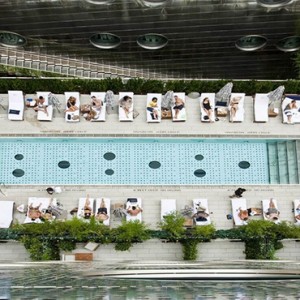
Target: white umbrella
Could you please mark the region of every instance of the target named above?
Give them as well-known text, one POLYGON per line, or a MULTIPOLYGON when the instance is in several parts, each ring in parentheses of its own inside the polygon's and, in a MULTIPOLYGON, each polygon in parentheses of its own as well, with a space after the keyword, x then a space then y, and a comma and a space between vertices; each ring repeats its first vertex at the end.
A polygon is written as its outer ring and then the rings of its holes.
POLYGON ((283 86, 279 86, 278 88, 273 91, 269 92, 267 95, 269 99, 269 106, 270 108, 274 108, 275 104, 275 102, 280 101, 281 101, 284 93, 285 87, 283 86))
POLYGON ((227 106, 228 101, 229 103, 230 96, 232 92, 233 84, 232 82, 229 82, 217 92, 215 96, 216 106, 227 106))
POLYGON ((174 92, 172 91, 168 91, 164 96, 162 99, 161 107, 164 108, 170 109, 172 102, 173 100, 174 102, 174 92))

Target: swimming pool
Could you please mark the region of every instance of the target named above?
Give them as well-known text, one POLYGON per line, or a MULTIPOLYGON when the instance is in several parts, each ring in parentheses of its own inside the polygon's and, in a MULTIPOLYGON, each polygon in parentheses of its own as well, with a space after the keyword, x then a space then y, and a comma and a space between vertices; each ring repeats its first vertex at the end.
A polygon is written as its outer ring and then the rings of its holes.
POLYGON ((220 184, 269 184, 267 142, 263 140, 255 140, 251 141, 241 140, 178 139, 133 139, 73 138, 1 138, 0 143, 1 147, 0 160, 0 182, 7 184, 54 184, 129 185, 177 185, 220 184))

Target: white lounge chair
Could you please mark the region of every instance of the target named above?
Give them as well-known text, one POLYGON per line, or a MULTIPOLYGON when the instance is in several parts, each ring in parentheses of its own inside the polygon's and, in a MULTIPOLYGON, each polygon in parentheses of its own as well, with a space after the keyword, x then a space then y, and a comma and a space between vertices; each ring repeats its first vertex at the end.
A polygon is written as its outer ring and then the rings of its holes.
POLYGON ((243 210, 247 210, 247 203, 245 198, 233 198, 232 200, 231 198, 232 209, 232 213, 234 224, 237 226, 246 225, 247 223, 247 221, 241 219, 240 215, 240 211, 243 210))
POLYGON ((92 108, 96 113, 95 117, 92 119, 90 120, 94 122, 98 121, 102 121, 102 122, 106 121, 106 103, 104 102, 106 93, 104 92, 91 92, 91 97, 95 96, 98 100, 102 101, 102 105, 101 109, 93 108, 92 106, 92 108))
POLYGON ((268 122, 269 116, 268 109, 269 103, 269 99, 268 94, 262 93, 258 93, 255 95, 254 104, 254 122, 262 122, 260 123, 268 122))
POLYGON ((180 108, 175 108, 177 107, 175 104, 175 99, 174 102, 172 104, 171 111, 172 109, 172 120, 175 122, 182 121, 186 121, 187 117, 186 116, 186 112, 185 93, 178 93, 174 92, 174 99, 177 95, 178 98, 182 99, 184 103, 182 108, 182 105, 177 106, 180 108))
POLYGON ((37 119, 40 121, 52 121, 53 115, 53 105, 49 105, 49 99, 48 99, 50 92, 37 92, 37 97, 38 99, 41 95, 45 100, 44 105, 47 106, 47 113, 49 114, 46 114, 44 110, 38 110, 37 115, 37 119))
POLYGON ((9 228, 13 220, 13 215, 14 201, 0 201, 0 228, 9 228))
POLYGON ((215 120, 215 93, 202 93, 200 97, 200 113, 201 121, 204 122, 214 122, 215 120), (209 116, 206 112, 210 112, 210 118, 209 116), (211 108, 209 111, 208 106, 212 107, 211 108), (205 98, 205 103, 203 103, 203 102, 205 98), (207 108, 204 107, 207 106, 207 108))
POLYGON ((176 200, 174 199, 161 199, 161 220, 163 220, 165 216, 169 215, 170 214, 175 212, 176 210, 176 200))
POLYGON ((24 120, 24 111, 25 105, 24 100, 24 96, 22 91, 8 91, 8 119, 11 120, 19 121, 24 120))
POLYGON ((289 123, 291 124, 300 123, 300 95, 286 95, 285 99, 282 102, 281 107, 282 109, 283 123, 289 123), (286 109, 288 104, 291 103, 292 100, 296 100, 296 104, 297 108, 291 109, 292 110, 286 109), (291 122, 288 122, 288 116, 291 116, 291 122))
POLYGON ((230 99, 228 108, 231 122, 243 122, 244 120, 244 107, 245 93, 232 93, 230 99))
MULTIPOLYGON (((136 207, 142 208, 142 199, 140 198, 128 198, 126 204, 126 210, 127 210, 131 207, 135 206, 136 207)), ((137 220, 142 221, 142 211, 135 216, 133 216, 128 213, 127 213, 126 217, 126 221, 133 221, 137 220)))
POLYGON ((295 220, 297 224, 300 224, 300 199, 296 199, 295 201, 294 199, 294 210, 295 220))
POLYGON ((132 92, 120 92, 119 95, 119 121, 133 121, 133 116, 134 98, 134 93, 132 92), (127 95, 129 97, 133 100, 129 101, 122 101, 125 96, 126 98, 127 95))
POLYGON ((110 202, 111 202, 109 198, 97 198, 96 201, 95 214, 97 217, 98 210, 101 206, 102 200, 104 201, 105 207, 107 209, 107 213, 108 219, 103 221, 103 224, 107 226, 109 226, 110 222, 110 202))
POLYGON ((94 199, 92 198, 86 197, 84 198, 80 198, 79 201, 78 206, 77 217, 83 219, 90 219, 90 218, 94 213, 94 199), (85 212, 85 209, 84 209, 87 199, 89 200, 90 213, 89 212, 85 212))
POLYGON ((148 93, 147 96, 146 110, 147 116, 147 122, 150 123, 157 123, 161 122, 161 106, 162 94, 156 93, 148 93), (152 99, 155 98, 158 100, 155 102, 153 102, 152 99), (153 103, 156 103, 156 106, 153 106, 153 103))
POLYGON ((207 216, 205 216, 206 221, 204 220, 201 221, 194 218, 195 223, 197 226, 202 225, 206 225, 211 224, 210 212, 209 211, 208 207, 208 203, 207 199, 193 199, 193 206, 194 214, 195 214, 200 210, 201 212, 202 210, 204 214, 207 214, 207 216))
POLYGON ((66 107, 65 120, 68 122, 79 122, 80 120, 80 96, 79 92, 65 92, 66 107), (69 107, 68 106, 68 100, 71 96, 75 98, 76 100, 76 104, 75 104, 78 109, 74 111, 68 111, 69 107))
POLYGON ((33 219, 30 217, 30 213, 31 207, 38 209, 41 213, 44 209, 45 211, 49 206, 51 202, 51 198, 43 198, 33 197, 29 197, 28 200, 28 205, 27 214, 24 223, 42 223, 42 220, 39 218, 33 219))
POLYGON ((277 201, 276 200, 271 198, 272 199, 268 199, 262 200, 263 214, 263 218, 266 220, 272 221, 275 223, 279 223, 280 221, 280 213, 278 209, 277 201), (273 210, 272 206, 272 202, 273 203, 275 210, 273 210))

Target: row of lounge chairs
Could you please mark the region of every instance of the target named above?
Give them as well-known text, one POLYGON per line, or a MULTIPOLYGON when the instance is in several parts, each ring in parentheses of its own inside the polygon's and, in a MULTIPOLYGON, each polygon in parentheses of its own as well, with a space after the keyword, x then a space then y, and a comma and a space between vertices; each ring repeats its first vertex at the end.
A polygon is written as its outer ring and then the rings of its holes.
MULTIPOLYGON (((280 213, 276 199, 268 199, 262 200, 262 208, 248 208, 246 198, 231 198, 232 210, 232 218, 236 226, 245 225, 252 216, 262 215, 265 220, 269 220, 278 223, 280 220, 280 213)), ((29 197, 24 223, 40 223, 46 220, 51 220, 59 217, 63 211, 56 199, 48 198, 29 197)), ((77 210, 76 217, 84 219, 88 219, 92 216, 94 216, 106 226, 110 226, 111 208, 111 202, 109 198, 80 198, 77 210), (101 213, 104 217, 98 219, 101 213)), ((198 226, 211 224, 210 212, 207 199, 193 199, 192 216, 194 223, 198 226)), ((126 202, 126 221, 142 221, 142 198, 128 198, 126 202)), ((14 201, 0 201, 0 228, 9 228, 13 219, 14 201)), ((175 199, 161 199, 161 220, 171 213, 176 212, 177 208, 175 199)), ((300 224, 300 199, 293 200, 294 210, 294 216, 296 223, 300 224)))

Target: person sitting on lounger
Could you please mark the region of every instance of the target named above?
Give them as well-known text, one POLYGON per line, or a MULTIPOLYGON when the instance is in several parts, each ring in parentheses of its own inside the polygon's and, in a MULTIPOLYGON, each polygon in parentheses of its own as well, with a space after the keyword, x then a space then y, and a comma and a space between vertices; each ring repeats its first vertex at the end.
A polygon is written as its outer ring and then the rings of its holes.
POLYGON ((86 219, 91 219, 89 218, 93 215, 93 211, 90 205, 89 195, 88 194, 83 208, 82 217, 86 219))
POLYGON ((295 210, 295 217, 296 221, 300 221, 300 203, 295 210))
POLYGON ((129 114, 130 114, 133 102, 131 97, 126 95, 125 97, 124 95, 124 97, 120 99, 119 104, 120 108, 122 108, 124 110, 126 118, 129 118, 129 114))
POLYGON ((157 120, 158 118, 158 103, 157 105, 158 99, 155 97, 154 96, 150 102, 149 102, 147 106, 147 110, 150 112, 152 119, 157 120))
POLYGON ((105 220, 109 219, 109 218, 106 206, 105 205, 104 199, 102 199, 100 205, 100 207, 99 207, 97 212, 96 219, 101 222, 105 221, 105 220))
POLYGON ((240 104, 241 97, 236 97, 232 98, 229 105, 230 113, 230 122, 233 122, 235 118, 237 112, 239 108, 239 102, 240 104))
POLYGON ((183 100, 176 95, 174 96, 175 102, 175 106, 172 108, 175 110, 175 114, 174 118, 177 119, 178 117, 178 115, 183 108, 184 108, 184 104, 185 104, 183 100))
POLYGON ((213 118, 212 120, 213 114, 213 110, 208 97, 207 97, 203 99, 202 104, 203 109, 205 112, 209 120, 209 122, 214 122, 213 118))
POLYGON ((278 221, 279 219, 280 212, 279 211, 276 207, 274 201, 273 203, 273 199, 271 198, 269 203, 269 207, 266 213, 265 214, 266 218, 272 221, 278 221))
POLYGON ((40 218, 42 214, 42 211, 41 213, 40 208, 42 204, 41 202, 37 207, 33 207, 33 206, 32 202, 29 206, 28 211, 28 216, 32 221, 36 221, 35 220, 40 218))
POLYGON ((77 105, 76 107, 76 98, 72 96, 68 99, 67 103, 67 107, 66 112, 73 112, 79 109, 77 105))
POLYGON ((141 208, 137 205, 135 206, 129 206, 127 210, 127 214, 128 213, 132 216, 136 216, 143 211, 142 208, 141 208))
POLYGON ((297 107, 296 100, 293 100, 289 103, 288 103, 284 109, 284 113, 287 117, 287 121, 288 123, 292 123, 292 121, 293 111, 298 109, 297 107))
POLYGON ((197 209, 197 212, 191 217, 194 218, 196 222, 205 222, 209 219, 206 219, 210 216, 208 215, 210 214, 206 213, 206 208, 200 205, 199 205, 197 209))
POLYGON ((48 117, 48 114, 47 105, 45 105, 45 101, 46 101, 44 97, 42 96, 38 96, 40 97, 36 100, 37 106, 35 107, 34 108, 35 111, 43 111, 48 117))
POLYGON ((245 222, 248 221, 249 217, 257 215, 261 215, 262 212, 261 209, 257 208, 249 208, 245 210, 243 210, 240 206, 239 208, 238 217, 243 221, 245 222))

